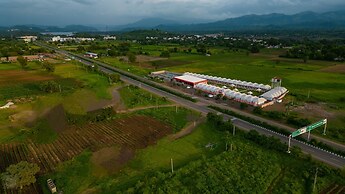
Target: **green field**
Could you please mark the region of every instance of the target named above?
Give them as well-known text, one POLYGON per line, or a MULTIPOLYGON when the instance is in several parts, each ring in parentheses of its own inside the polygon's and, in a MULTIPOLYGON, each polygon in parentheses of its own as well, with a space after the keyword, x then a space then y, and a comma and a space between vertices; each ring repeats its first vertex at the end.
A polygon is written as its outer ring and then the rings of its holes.
MULTIPOLYGON (((108 90, 110 86, 107 78, 96 73, 88 72, 74 64, 67 64, 61 61, 54 62, 55 68, 55 73, 48 73, 43 71, 38 63, 30 62, 29 66, 25 72, 29 74, 36 75, 51 76, 61 89, 61 93, 59 92, 50 94, 42 91, 39 85, 45 81, 27 81, 22 83, 15 80, 9 80, 8 84, 0 85, 0 99, 1 107, 7 100, 20 99, 20 101, 15 101, 16 109, 0 110, 0 132, 1 136, 0 141, 19 140, 26 137, 17 135, 23 133, 19 131, 30 131, 30 127, 25 126, 26 118, 35 117, 48 109, 60 104, 62 104, 66 112, 76 114, 86 114, 86 110, 89 105, 95 103, 101 99, 111 99, 111 96, 108 90), (11 122, 9 118, 14 115, 16 119, 11 122)), ((15 70, 22 71, 20 65, 16 63, 6 63, 4 64, 0 64, 0 71, 11 70, 15 70)), ((45 139, 44 133, 38 133, 38 139, 45 139)))

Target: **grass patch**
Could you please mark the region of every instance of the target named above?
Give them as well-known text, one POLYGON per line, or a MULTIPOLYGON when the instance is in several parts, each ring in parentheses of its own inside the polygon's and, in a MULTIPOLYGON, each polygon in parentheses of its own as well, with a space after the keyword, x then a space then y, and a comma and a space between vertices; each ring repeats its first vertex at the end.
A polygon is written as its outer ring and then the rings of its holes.
POLYGON ((166 98, 157 96, 139 88, 139 87, 131 85, 130 85, 120 89, 119 92, 121 96, 121 100, 123 101, 127 108, 131 108, 148 106, 163 105, 170 104, 170 103, 166 98))
POLYGON ((34 141, 35 142, 39 144, 43 144, 50 143, 57 139, 58 135, 56 131, 55 131, 51 128, 46 120, 40 120, 36 125, 30 132, 31 133, 30 136, 34 141))

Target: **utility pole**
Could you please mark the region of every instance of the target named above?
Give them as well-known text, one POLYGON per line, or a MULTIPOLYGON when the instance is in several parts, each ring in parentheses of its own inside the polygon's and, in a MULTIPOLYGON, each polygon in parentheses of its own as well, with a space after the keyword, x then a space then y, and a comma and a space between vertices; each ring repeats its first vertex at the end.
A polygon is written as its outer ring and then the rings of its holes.
POLYGON ((314 192, 317 180, 317 178, 318 168, 316 168, 315 176, 314 179, 313 188, 313 192, 314 192))
POLYGON ((291 143, 291 135, 289 135, 289 137, 288 148, 287 153, 291 153, 290 149, 291 143))
POLYGON ((171 168, 172 174, 174 171, 173 159, 171 157, 171 168))
POLYGON ((233 125, 233 136, 235 136, 235 125, 233 125))
POLYGON ((308 143, 310 140, 310 134, 311 132, 309 130, 308 135, 308 143))
POLYGON ((309 99, 310 97, 310 91, 309 89, 307 98, 309 99))
POLYGON ((327 122, 326 121, 324 128, 323 136, 324 135, 326 135, 327 122))

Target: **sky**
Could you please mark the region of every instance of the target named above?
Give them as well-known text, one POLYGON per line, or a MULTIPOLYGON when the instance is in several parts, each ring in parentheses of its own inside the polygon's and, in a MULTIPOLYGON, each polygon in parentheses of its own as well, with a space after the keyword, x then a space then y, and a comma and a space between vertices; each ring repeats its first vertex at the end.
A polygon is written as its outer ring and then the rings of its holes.
POLYGON ((57 26, 63 26, 72 24, 95 25, 120 25, 130 23, 145 18, 163 18, 177 21, 181 23, 194 23, 220 20, 250 14, 258 14, 279 13, 292 14, 304 11, 324 12, 342 9, 345 5, 345 0, 0 0, 0 26, 31 24, 57 26))

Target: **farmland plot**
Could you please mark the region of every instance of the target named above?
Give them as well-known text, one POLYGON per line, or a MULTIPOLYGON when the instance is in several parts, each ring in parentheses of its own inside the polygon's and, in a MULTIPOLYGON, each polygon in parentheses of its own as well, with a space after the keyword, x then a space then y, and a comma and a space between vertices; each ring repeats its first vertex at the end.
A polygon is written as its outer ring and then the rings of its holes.
MULTIPOLYGON (((4 144, 0 145, 0 154, 5 157, 0 157, 0 172, 3 172, 9 165, 18 163, 22 160, 38 164, 41 170, 40 174, 54 171, 59 163, 69 160, 78 155, 85 149, 89 149, 92 151, 96 151, 102 148, 108 147, 116 145, 122 147, 133 150, 143 148, 153 144, 159 139, 172 132, 172 128, 150 117, 144 116, 138 116, 134 115, 129 117, 114 120, 95 124, 90 124, 80 127, 75 126, 68 129, 60 134, 58 139, 52 143, 48 144, 37 144, 31 141, 24 144, 4 144)), ((35 189, 36 185, 33 185, 31 189, 35 189)))

